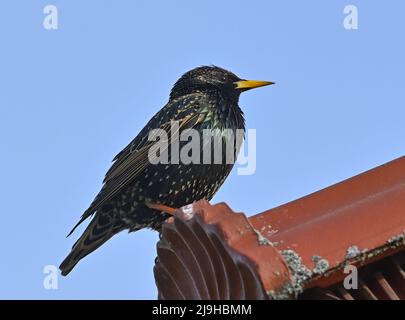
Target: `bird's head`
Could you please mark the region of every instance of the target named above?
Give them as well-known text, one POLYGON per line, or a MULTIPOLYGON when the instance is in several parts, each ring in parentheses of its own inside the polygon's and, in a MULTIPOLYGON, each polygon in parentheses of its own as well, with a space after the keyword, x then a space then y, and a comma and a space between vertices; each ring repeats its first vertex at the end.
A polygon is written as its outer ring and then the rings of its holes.
POLYGON ((170 96, 171 99, 187 94, 195 92, 203 92, 209 90, 218 90, 225 96, 237 102, 241 92, 251 89, 263 86, 274 84, 274 82, 267 81, 245 80, 240 78, 231 72, 216 66, 203 66, 191 70, 185 73, 175 84, 172 89, 170 96))

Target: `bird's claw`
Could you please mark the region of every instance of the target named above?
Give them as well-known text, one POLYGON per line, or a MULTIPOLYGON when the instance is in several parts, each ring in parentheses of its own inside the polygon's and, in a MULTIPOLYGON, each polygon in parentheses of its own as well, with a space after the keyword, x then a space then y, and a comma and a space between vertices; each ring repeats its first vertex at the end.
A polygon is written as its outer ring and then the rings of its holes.
POLYGON ((171 207, 163 204, 159 204, 155 203, 146 202, 145 205, 151 209, 152 209, 164 212, 169 214, 173 216, 174 216, 177 209, 171 207))

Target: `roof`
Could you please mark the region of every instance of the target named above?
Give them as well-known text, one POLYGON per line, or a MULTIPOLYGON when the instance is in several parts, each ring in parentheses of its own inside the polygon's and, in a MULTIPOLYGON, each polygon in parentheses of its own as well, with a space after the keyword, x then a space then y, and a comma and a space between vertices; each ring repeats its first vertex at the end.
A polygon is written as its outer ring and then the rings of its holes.
POLYGON ((164 224, 157 248, 158 257, 154 271, 160 299, 288 299, 300 297, 331 298, 354 298, 341 284, 345 276, 344 269, 347 264, 359 266, 361 287, 365 298, 405 298, 405 156, 386 164, 299 199, 248 218, 242 213, 235 213, 224 203, 211 205, 206 201, 200 201, 182 208, 164 224), (369 275, 371 270, 378 273, 373 282, 381 285, 385 294, 380 293, 365 284, 362 277, 369 275), (389 273, 384 276, 383 269, 388 267, 389 273))

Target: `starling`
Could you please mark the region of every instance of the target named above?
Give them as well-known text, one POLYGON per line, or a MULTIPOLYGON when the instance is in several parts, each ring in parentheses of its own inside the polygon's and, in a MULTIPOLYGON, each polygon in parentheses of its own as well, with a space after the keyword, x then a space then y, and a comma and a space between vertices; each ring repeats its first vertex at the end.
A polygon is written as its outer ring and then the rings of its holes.
MULTIPOLYGON (((172 210, 201 199, 210 200, 221 186, 233 167, 233 163, 225 162, 224 157, 220 162, 202 163, 191 163, 173 162, 163 163, 152 164, 148 156, 149 150, 155 142, 149 140, 149 132, 154 129, 168 130, 174 121, 178 121, 178 132, 180 133, 187 129, 194 129, 198 132, 209 129, 245 130, 243 113, 238 104, 240 93, 253 88, 273 84, 273 82, 248 80, 241 79, 231 72, 215 66, 202 66, 194 69, 184 74, 173 86, 168 103, 154 116, 140 132, 113 160, 113 164, 105 175, 103 187, 69 235, 75 230, 78 225, 91 216, 91 221, 81 236, 73 246, 71 251, 59 267, 63 275, 67 275, 81 259, 96 249, 118 232, 127 229, 129 233, 146 227, 159 231, 165 219, 169 217, 172 210)), ((202 155, 204 148, 212 148, 206 144, 199 150, 202 155)), ((235 154, 239 149, 240 145, 235 145, 235 154)))

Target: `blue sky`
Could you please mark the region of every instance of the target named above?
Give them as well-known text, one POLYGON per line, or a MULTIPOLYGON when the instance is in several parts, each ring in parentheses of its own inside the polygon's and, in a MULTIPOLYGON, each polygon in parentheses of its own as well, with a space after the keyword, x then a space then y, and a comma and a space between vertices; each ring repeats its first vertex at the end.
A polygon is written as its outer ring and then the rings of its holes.
POLYGON ((257 171, 251 176, 231 175, 212 202, 226 201, 235 210, 251 215, 308 194, 405 154, 404 37, 404 1, 268 1, 132 1, 39 1, 3 0, 0 5, 0 100, 1 182, 0 187, 2 219, 0 238, 2 257, 0 267, 0 298, 71 299, 75 298, 154 299, 157 295, 152 272, 157 234, 146 230, 131 234, 121 233, 81 262, 67 278, 58 277, 58 290, 47 290, 43 288, 44 265, 59 265, 83 228, 66 240, 66 235, 99 190, 102 179, 114 155, 132 139, 155 112, 166 103, 171 86, 182 73, 199 65, 214 64, 230 69, 241 77, 276 81, 278 85, 259 89, 243 94, 240 104, 246 115, 247 127, 257 129, 257 171), (49 4, 57 5, 59 16, 59 30, 44 30, 42 9, 49 4), (357 5, 359 14, 359 29, 349 31, 343 28, 343 8, 349 4, 357 5))

